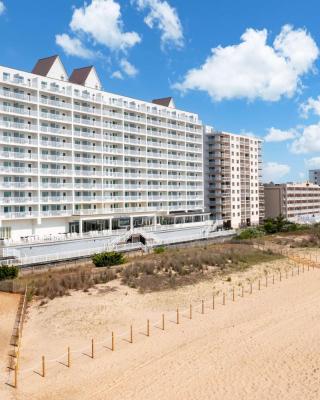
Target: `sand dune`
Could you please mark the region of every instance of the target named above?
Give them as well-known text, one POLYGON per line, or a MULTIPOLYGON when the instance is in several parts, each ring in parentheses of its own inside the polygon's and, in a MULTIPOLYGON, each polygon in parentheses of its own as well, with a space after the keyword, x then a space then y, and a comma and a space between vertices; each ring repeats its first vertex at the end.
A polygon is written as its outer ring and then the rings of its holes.
POLYGON ((235 303, 230 295, 230 287, 241 279, 245 282, 249 275, 259 276, 263 270, 263 265, 258 268, 233 277, 231 283, 208 282, 175 291, 142 295, 117 285, 112 293, 104 294, 94 292, 90 295, 83 293, 76 293, 69 297, 53 300, 45 309, 32 307, 24 332, 20 388, 14 393, 18 397, 12 397, 12 390, 6 390, 6 398, 29 399, 98 399, 152 399, 156 400, 169 399, 318 399, 320 389, 320 270, 315 270, 281 280, 277 279, 274 286, 270 280, 267 288, 261 283, 261 291, 255 285, 253 295, 248 294, 248 285, 243 299, 237 289, 235 303), (205 315, 201 314, 201 297, 210 298, 214 286, 221 293, 216 297, 216 310, 210 310, 211 302, 206 302, 205 315), (62 355, 61 359, 48 363, 46 379, 34 372, 40 371, 40 358, 43 353, 50 360, 62 355), (65 350, 68 345, 78 350, 83 347, 83 352, 72 353, 72 367, 67 369, 65 350), (96 339, 96 358, 90 359, 90 339, 94 335, 96 339), (116 333, 116 351, 110 351, 110 332, 114 329, 116 333), (188 310, 181 311, 191 300, 194 306, 192 321, 188 317, 188 310), (129 344, 129 324, 134 322, 134 344, 129 344), (146 317, 152 321, 151 336, 146 338, 146 317), (227 304, 222 306, 221 287, 228 292, 227 304), (166 331, 161 330, 161 312, 166 312, 166 331), (180 325, 176 324, 174 309, 180 306, 180 325), (128 331, 121 339, 118 333, 128 331))

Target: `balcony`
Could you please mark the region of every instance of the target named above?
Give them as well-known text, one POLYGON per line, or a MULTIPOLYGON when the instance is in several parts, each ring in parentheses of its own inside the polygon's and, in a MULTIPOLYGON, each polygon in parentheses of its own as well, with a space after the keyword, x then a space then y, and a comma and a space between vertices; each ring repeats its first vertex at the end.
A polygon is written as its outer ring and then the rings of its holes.
POLYGON ((40 174, 46 176, 50 175, 57 176, 55 175, 64 176, 71 176, 73 175, 73 171, 70 169, 55 169, 45 168, 41 168, 40 170, 40 174))
POLYGON ((70 163, 72 163, 72 157, 68 156, 48 155, 50 154, 41 154, 40 156, 41 160, 57 162, 70 163))
POLYGON ((29 218, 37 218, 38 216, 38 212, 36 211, 25 211, 23 212, 13 212, 1 213, 0 216, 1 219, 12 219, 29 218))
POLYGON ((0 89, 0 97, 10 98, 19 100, 29 102, 37 103, 37 97, 35 96, 22 93, 14 92, 15 91, 4 90, 0 89))
POLYGON ((40 101, 43 105, 44 104, 56 107, 68 109, 71 109, 71 103, 69 103, 62 101, 47 99, 40 97, 40 101))
POLYGON ((0 166, 0 173, 3 174, 13 174, 32 175, 36 175, 38 174, 38 170, 37 168, 21 167, 12 167, 0 166))
POLYGON ((55 120, 60 121, 64 121, 69 123, 70 124, 72 120, 70 116, 67 116, 59 114, 52 113, 48 112, 48 113, 41 112, 40 115, 41 118, 44 119, 55 120))
POLYGON ((59 141, 49 140, 41 140, 40 143, 41 146, 46 147, 50 147, 64 149, 72 149, 72 143, 68 142, 59 141))
POLYGON ((35 117, 37 116, 37 112, 34 110, 30 110, 26 108, 19 107, 15 107, 7 106, 0 105, 0 112, 16 114, 27 116, 35 117))
POLYGON ((33 146, 37 146, 38 144, 37 140, 20 137, 8 136, 0 136, 0 142, 12 144, 22 145, 33 146))
POLYGON ((41 199, 41 203, 59 203, 72 202, 73 198, 70 196, 42 196, 41 199))
POLYGON ((37 161, 37 155, 36 153, 20 152, 0 152, 0 156, 1 158, 10 159, 17 159, 32 160, 37 161))
POLYGON ((31 197, 26 196, 22 197, 4 197, 2 198, 3 204, 27 204, 36 203, 38 202, 38 198, 36 197, 31 197))
POLYGON ((75 125, 76 124, 80 124, 84 125, 97 127, 101 128, 101 121, 95 121, 88 119, 74 117, 73 121, 75 125))
POLYGON ((38 184, 35 182, 0 182, 0 188, 5 189, 22 189, 27 190, 38 189, 38 184))
POLYGON ((0 120, 0 126, 4 127, 5 128, 16 129, 26 131, 37 131, 37 127, 39 127, 35 124, 34 124, 16 123, 18 122, 0 120))
POLYGON ((48 126, 41 125, 40 128, 40 130, 41 132, 50 133, 57 135, 69 136, 69 138, 72 134, 72 131, 68 129, 65 129, 48 126))

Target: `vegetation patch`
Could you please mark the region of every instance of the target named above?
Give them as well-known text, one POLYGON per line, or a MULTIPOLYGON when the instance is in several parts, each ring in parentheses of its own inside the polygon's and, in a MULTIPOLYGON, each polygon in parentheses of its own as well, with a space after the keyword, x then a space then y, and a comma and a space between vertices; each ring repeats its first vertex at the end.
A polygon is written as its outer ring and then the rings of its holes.
POLYGON ((236 271, 243 271, 253 265, 263 262, 272 261, 283 257, 269 251, 265 252, 255 249, 251 246, 244 244, 226 244, 222 245, 196 246, 186 248, 166 249, 165 253, 153 254, 147 257, 134 260, 126 266, 120 272, 122 283, 137 289, 141 292, 146 292, 176 288, 180 286, 194 284, 204 279, 210 279, 217 275, 226 275, 236 271))
POLYGON ((93 256, 92 259, 93 264, 97 267, 109 267, 122 264, 125 262, 125 258, 123 254, 122 253, 114 252, 102 252, 104 253, 99 253, 93 256))
POLYGON ((117 274, 113 270, 105 269, 98 271, 91 268, 78 268, 70 271, 60 270, 52 270, 41 273, 31 274, 26 275, 19 278, 15 281, 15 285, 23 290, 23 288, 28 284, 28 295, 30 300, 34 296, 35 296, 41 299, 52 299, 70 294, 70 290, 82 290, 86 291, 98 284, 106 283, 116 278, 117 274))
POLYGON ((18 267, 14 266, 10 266, 2 265, 0 267, 0 281, 4 280, 13 279, 18 277, 19 271, 18 267))

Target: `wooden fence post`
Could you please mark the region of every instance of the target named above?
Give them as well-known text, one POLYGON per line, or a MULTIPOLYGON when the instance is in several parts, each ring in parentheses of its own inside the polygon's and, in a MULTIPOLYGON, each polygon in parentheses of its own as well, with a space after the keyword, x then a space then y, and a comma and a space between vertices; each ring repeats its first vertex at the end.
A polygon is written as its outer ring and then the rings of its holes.
POLYGON ((95 354, 94 353, 94 340, 92 337, 91 344, 91 358, 93 359, 95 354))
POLYGON ((45 377, 46 373, 45 362, 45 356, 42 356, 42 377, 45 377))
POLYGON ((223 293, 223 305, 225 305, 226 304, 225 299, 225 293, 223 293))
POLYGON ((204 300, 202 300, 202 314, 204 314, 204 300))
POLYGON ((112 332, 111 345, 111 350, 114 351, 115 349, 115 345, 114 332, 112 332))
POLYGON ((213 293, 212 300, 212 308, 214 311, 215 307, 215 297, 213 293))
POLYGON ((279 274, 280 282, 282 281, 282 277, 281 270, 279 274))
POLYGON ((275 278, 273 273, 273 285, 275 282, 275 278))
POLYGON ((262 289, 261 288, 260 278, 258 281, 258 290, 262 289))
POLYGON ((165 318, 163 313, 162 316, 162 330, 165 330, 165 318))
POLYGON ((67 352, 67 365, 69 369, 71 366, 71 358, 70 347, 68 347, 67 352))
POLYGON ((232 300, 234 303, 235 299, 235 290, 233 286, 232 293, 232 300))
POLYGON ((18 388, 18 367, 19 366, 15 365, 14 372, 14 388, 18 388))
POLYGON ((150 336, 150 322, 148 318, 147 321, 147 336, 150 336))
POLYGON ((266 273, 265 280, 265 286, 267 289, 268 285, 268 276, 266 273))
POLYGON ((192 304, 190 304, 189 311, 189 317, 191 321, 192 318, 192 304))
POLYGON ((177 308, 176 313, 176 322, 178 325, 180 321, 179 320, 179 308, 177 308))
POLYGON ((130 326, 130 342, 132 345, 133 341, 133 328, 131 324, 130 326))

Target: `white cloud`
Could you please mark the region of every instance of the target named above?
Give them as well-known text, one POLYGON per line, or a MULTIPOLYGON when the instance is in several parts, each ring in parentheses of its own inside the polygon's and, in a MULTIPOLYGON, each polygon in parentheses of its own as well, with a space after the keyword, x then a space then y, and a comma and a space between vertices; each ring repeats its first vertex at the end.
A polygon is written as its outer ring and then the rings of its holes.
POLYGON ((271 182, 269 181, 277 182, 282 178, 287 175, 290 171, 290 166, 285 164, 280 164, 276 162, 267 162, 263 167, 263 178, 264 182, 271 182))
POLYGON ((319 95, 317 99, 315 99, 310 97, 306 102, 306 103, 301 104, 300 107, 301 115, 306 119, 311 112, 318 116, 320 116, 320 97, 319 95))
POLYGON ((307 160, 305 160, 305 163, 308 168, 316 168, 314 169, 320 168, 320 157, 315 157, 311 158, 307 160))
POLYGON ((86 48, 78 38, 71 38, 69 35, 65 34, 56 35, 56 44, 60 46, 64 51, 67 55, 76 56, 83 58, 92 58, 95 56, 94 52, 86 48))
POLYGON ((268 130, 268 134, 264 138, 266 142, 280 142, 289 140, 295 138, 296 134, 295 130, 291 129, 292 130, 287 130, 285 131, 272 127, 268 130))
POLYGON ((113 72, 111 76, 111 78, 119 79, 123 80, 124 78, 122 73, 120 73, 122 72, 118 70, 114 72, 113 72))
POLYGON ((2 15, 6 9, 5 5, 1 0, 0 2, 0 15, 2 15))
POLYGON ((292 143, 290 148, 291 152, 297 154, 310 153, 320 151, 320 123, 317 124, 309 125, 302 128, 302 131, 292 143))
POLYGON ((138 72, 137 68, 133 65, 127 60, 126 59, 122 59, 120 62, 120 67, 122 68, 123 72, 127 74, 128 76, 133 77, 137 75, 138 73, 138 72))
POLYGON ((85 3, 83 7, 76 8, 73 13, 70 25, 71 30, 75 33, 86 35, 95 42, 105 46, 114 51, 119 50, 124 51, 132 47, 141 41, 140 36, 135 32, 123 32, 123 23, 121 15, 120 5, 113 0, 93 0, 90 4, 85 3))
POLYGON ((157 27, 161 32, 161 41, 162 47, 168 44, 174 45, 178 47, 182 47, 184 42, 182 25, 178 15, 176 9, 171 6, 167 1, 157 0, 136 0, 137 5, 140 10, 149 9, 149 13, 147 15, 144 20, 147 25, 151 28, 157 27))
POLYGON ((301 180, 304 180, 305 178, 305 174, 306 176, 305 172, 299 172, 299 174, 298 175, 301 180))
POLYGON ((290 25, 285 25, 270 47, 267 43, 267 29, 261 30, 247 29, 241 37, 241 43, 224 47, 220 46, 212 49, 212 53, 201 67, 189 70, 181 83, 176 83, 173 87, 183 92, 190 90, 197 90, 206 91, 214 101, 220 101, 224 99, 245 98, 250 100, 259 99, 270 101, 277 101, 283 96, 292 97, 301 87, 301 76, 313 69, 315 60, 319 57, 319 50, 314 40, 306 30, 302 29, 294 30, 290 25))

